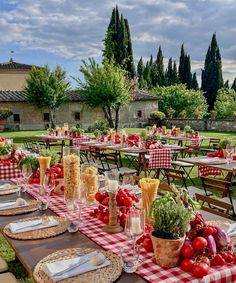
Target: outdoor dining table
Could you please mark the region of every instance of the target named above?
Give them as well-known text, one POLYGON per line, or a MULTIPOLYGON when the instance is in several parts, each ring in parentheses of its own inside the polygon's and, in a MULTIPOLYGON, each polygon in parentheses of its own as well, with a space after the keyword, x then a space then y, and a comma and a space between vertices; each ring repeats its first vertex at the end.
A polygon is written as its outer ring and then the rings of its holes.
MULTIPOLYGON (((191 138, 189 137, 178 135, 180 136, 166 135, 160 135, 161 140, 170 140, 177 141, 179 146, 183 146, 183 142, 186 142, 191 140, 191 138)), ((209 140, 211 138, 203 136, 199 136, 199 139, 203 141, 205 140, 209 140)))
MULTIPOLYGON (((110 235, 97 229, 93 224, 99 220, 93 219, 86 215, 85 227, 80 229, 77 233, 70 233, 66 232, 56 237, 39 240, 27 240, 25 241, 13 239, 4 234, 4 235, 30 276, 32 276, 34 268, 39 261, 50 254, 62 249, 73 248, 102 248, 118 253, 118 247, 127 242, 127 236, 123 233, 118 233, 118 235, 110 235), (87 223, 89 218, 91 223, 87 223), (117 237, 116 241, 113 240, 117 237)), ((135 282, 139 283, 148 281, 153 282, 192 282, 196 283, 205 282, 214 282, 212 281, 200 281, 197 279, 193 279, 190 274, 184 272, 179 268, 163 269, 151 262, 152 255, 150 255, 142 257, 143 261, 139 270, 137 273, 128 274, 123 272, 116 282, 135 282)), ((216 272, 216 278, 222 278, 226 280, 225 282, 234 282, 232 281, 227 281, 227 278, 236 278, 236 269, 235 265, 230 267, 218 268, 212 273, 213 278, 216 272)), ((32 213, 15 216, 8 216, 0 217, 0 226, 1 230, 10 222, 29 217, 36 216, 40 216, 43 214, 40 210, 32 213)), ((207 212, 201 211, 205 219, 209 221, 218 220, 226 220, 223 218, 207 212)), ((1 201, 15 199, 14 195, 9 196, 2 196, 1 201)), ((34 196, 37 190, 33 188, 29 190, 30 194, 34 196)), ((33 198, 28 193, 24 193, 25 200, 33 198)), ((55 215, 55 213, 50 210, 46 210, 46 215, 55 215)), ((143 250, 142 254, 146 254, 143 250)), ((1 185, 4 182, 0 182, 1 185)))

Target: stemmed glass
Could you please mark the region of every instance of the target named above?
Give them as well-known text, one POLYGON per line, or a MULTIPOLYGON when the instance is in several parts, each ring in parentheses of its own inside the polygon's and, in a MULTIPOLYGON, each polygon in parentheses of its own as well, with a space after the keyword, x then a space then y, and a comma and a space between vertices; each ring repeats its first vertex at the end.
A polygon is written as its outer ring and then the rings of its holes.
POLYGON ((138 209, 134 207, 131 207, 127 215, 126 223, 125 228, 125 233, 130 236, 131 239, 133 243, 134 249, 135 247, 135 245, 136 239, 144 233, 145 225, 145 213, 144 209, 138 209))
POLYGON ((50 201, 50 196, 51 192, 55 187, 55 182, 54 178, 53 178, 48 174, 46 174, 44 178, 43 185, 41 186, 40 187, 38 201, 38 206, 40 210, 45 210, 48 208, 50 201))
POLYGON ((23 164, 22 167, 22 173, 24 180, 24 187, 19 191, 24 192, 27 190, 28 186, 28 182, 33 173, 33 171, 31 165, 32 164, 23 164))
POLYGON ((230 163, 232 155, 234 152, 234 146, 233 148, 232 144, 227 144, 226 147, 227 161, 229 163, 230 163))

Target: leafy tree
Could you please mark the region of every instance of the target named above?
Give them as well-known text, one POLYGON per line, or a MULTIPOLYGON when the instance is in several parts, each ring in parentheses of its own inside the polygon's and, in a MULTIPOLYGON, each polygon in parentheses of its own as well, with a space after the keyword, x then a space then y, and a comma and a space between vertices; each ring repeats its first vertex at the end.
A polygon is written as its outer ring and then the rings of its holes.
POLYGON ((192 89, 198 90, 199 88, 197 79, 196 74, 196 72, 195 72, 192 77, 192 87, 191 85, 192 89))
POLYGON ((132 85, 131 81, 127 79, 126 72, 112 62, 105 61, 102 67, 96 64, 94 60, 90 58, 89 62, 83 61, 80 70, 84 77, 84 80, 76 79, 78 86, 78 90, 82 97, 85 99, 85 103, 93 109, 96 109, 97 107, 101 107, 108 122, 110 127, 113 128, 118 129, 120 116, 120 111, 121 107, 127 105, 131 100, 131 95, 132 85))
POLYGON ((186 111, 187 117, 192 118, 194 117, 194 112, 195 114, 197 109, 200 118, 207 113, 207 107, 206 100, 202 92, 203 91, 187 90, 186 85, 180 84, 164 87, 157 87, 151 91, 160 97, 159 104, 159 110, 163 112, 167 115, 171 108, 174 113, 174 117, 178 117, 181 112, 186 111))
POLYGON ((33 67, 29 76, 26 81, 25 91, 29 102, 39 107, 48 107, 49 111, 50 121, 51 127, 55 127, 55 110, 59 108, 67 99, 70 84, 66 80, 66 72, 61 69, 58 65, 55 70, 51 71, 48 66, 43 66, 45 67, 39 68, 33 67))
POLYGON ((214 109, 217 113, 218 117, 223 118, 232 118, 234 112, 236 108, 236 91, 235 91, 232 89, 224 88, 220 88, 217 93, 215 105, 214 109))
POLYGON ((220 51, 216 38, 216 34, 214 33, 212 37, 212 40, 207 52, 205 60, 204 68, 202 71, 202 87, 201 87, 207 100, 207 102, 209 106, 209 110, 212 110, 214 107, 214 103, 216 99, 216 95, 218 90, 223 87, 222 67, 220 51))
POLYGON ((231 89, 235 90, 236 92, 236 78, 235 78, 231 87, 231 89))
POLYGON ((224 84, 224 88, 225 88, 229 89, 229 80, 227 80, 224 84))
POLYGON ((128 20, 123 18, 123 15, 119 13, 118 6, 113 9, 111 17, 110 22, 107 29, 104 41, 104 45, 105 49, 103 51, 103 56, 104 60, 108 60, 109 62, 113 61, 119 66, 125 70, 130 78, 134 78, 135 74, 135 69, 134 65, 132 45, 130 31, 129 27, 128 20))

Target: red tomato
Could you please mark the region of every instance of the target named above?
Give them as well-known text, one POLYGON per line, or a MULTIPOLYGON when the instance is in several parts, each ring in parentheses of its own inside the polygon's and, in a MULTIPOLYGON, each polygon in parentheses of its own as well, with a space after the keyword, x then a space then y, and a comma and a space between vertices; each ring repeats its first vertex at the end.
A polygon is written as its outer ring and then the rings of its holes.
POLYGON ((205 256, 204 256, 200 258, 200 262, 206 263, 208 266, 211 266, 211 263, 209 258, 205 256))
POLYGON ((132 206, 132 198, 128 197, 127 196, 124 200, 124 204, 127 208, 128 207, 132 206))
POLYGON ((223 266, 225 264, 225 260, 223 258, 220 254, 216 254, 216 255, 213 260, 216 266, 217 265, 223 266))
POLYGON ((109 222, 109 215, 105 215, 103 219, 103 222, 106 224, 110 223, 109 222))
POLYGON ((100 210, 97 215, 97 218, 101 221, 103 222, 104 216, 102 212, 100 210))
POLYGON ((103 201, 104 197, 102 193, 98 192, 95 194, 95 199, 99 202, 101 203, 103 201))
POLYGON ((208 274, 209 270, 209 266, 205 263, 195 263, 193 266, 192 272, 193 270, 193 276, 197 278, 201 278, 206 275, 208 274))
POLYGON ((208 235, 213 235, 214 233, 214 228, 210 226, 209 226, 205 228, 204 229, 204 233, 208 235))
POLYGON ((153 252, 153 247, 151 239, 147 238, 145 240, 144 238, 143 245, 144 249, 148 252, 153 252))
POLYGON ((182 248, 181 251, 181 255, 182 253, 183 257, 188 258, 193 256, 194 254, 194 250, 192 244, 188 243, 185 243, 182 248))
POLYGON ((192 243, 194 250, 199 251, 206 247, 207 245, 208 244, 206 239, 202 237, 196 237, 193 241, 192 243))
POLYGON ((109 197, 105 197, 107 198, 103 199, 102 204, 106 206, 110 205, 109 204, 109 197))
POLYGON ((194 262, 193 260, 188 258, 184 258, 181 262, 181 269, 187 272, 190 272, 192 270, 194 262))

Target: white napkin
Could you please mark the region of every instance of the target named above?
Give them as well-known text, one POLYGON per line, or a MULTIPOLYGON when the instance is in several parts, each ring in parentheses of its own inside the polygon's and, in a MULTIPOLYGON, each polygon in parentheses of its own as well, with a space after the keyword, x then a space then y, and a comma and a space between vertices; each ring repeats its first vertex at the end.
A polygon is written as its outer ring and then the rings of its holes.
POLYGON ((16 188, 16 185, 8 184, 4 184, 0 186, 0 191, 4 191, 14 189, 12 188, 16 188))
POLYGON ((236 236, 236 223, 231 223, 233 224, 229 224, 227 225, 228 227, 227 233, 229 237, 233 237, 236 236))
POLYGON ((17 208, 29 206, 29 205, 26 201, 24 205, 20 205, 20 206, 16 204, 16 201, 10 201, 8 202, 0 203, 0 210, 4 210, 9 209, 17 208))
POLYGON ((30 221, 18 222, 14 222, 9 224, 9 228, 12 233, 18 233, 30 231, 47 228, 59 225, 59 222, 54 219, 53 217, 50 217, 48 218, 49 222, 47 223, 42 223, 42 219, 39 219, 30 221))
POLYGON ((92 265, 89 261, 89 259, 96 255, 98 253, 96 251, 83 256, 65 260, 63 260, 51 263, 47 263, 45 264, 43 269, 46 274, 54 281, 56 282, 61 280, 64 279, 75 276, 94 270, 108 266, 110 263, 110 261, 106 259, 104 263, 100 265, 96 266, 92 265), (70 270, 67 269, 70 268, 70 270), (75 266, 74 268, 72 267, 75 266))

